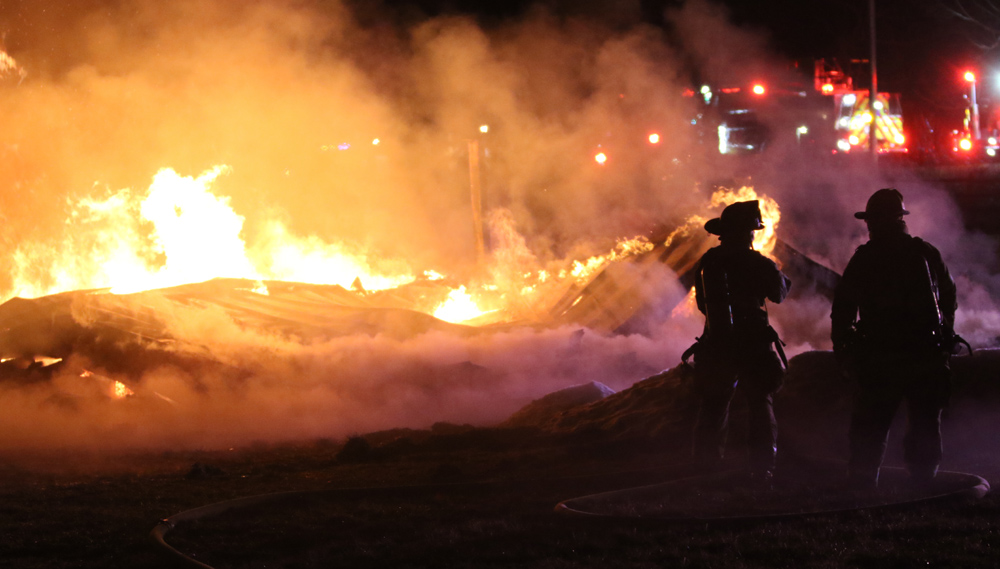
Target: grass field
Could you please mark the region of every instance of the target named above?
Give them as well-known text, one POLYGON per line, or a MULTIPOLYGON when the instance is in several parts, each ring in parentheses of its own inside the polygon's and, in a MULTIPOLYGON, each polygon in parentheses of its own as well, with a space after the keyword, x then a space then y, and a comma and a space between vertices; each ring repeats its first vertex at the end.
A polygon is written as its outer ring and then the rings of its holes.
MULTIPOLYGON (((160 519, 190 508, 243 496, 298 490, 325 490, 318 494, 288 498, 177 526, 166 538, 175 547, 214 567, 714 567, 995 567, 1000 541, 1000 499, 993 493, 978 501, 951 501, 772 521, 692 522, 591 518, 554 513, 554 505, 569 498, 688 476, 695 471, 654 441, 591 444, 586 441, 531 437, 522 432, 475 431, 424 438, 412 444, 395 444, 337 459, 338 446, 325 441, 204 453, 150 453, 99 459, 78 456, 9 458, 0 469, 0 566, 21 568, 178 567, 148 536, 160 519)), ((992 482, 1000 482, 1000 470, 980 473, 992 482)))

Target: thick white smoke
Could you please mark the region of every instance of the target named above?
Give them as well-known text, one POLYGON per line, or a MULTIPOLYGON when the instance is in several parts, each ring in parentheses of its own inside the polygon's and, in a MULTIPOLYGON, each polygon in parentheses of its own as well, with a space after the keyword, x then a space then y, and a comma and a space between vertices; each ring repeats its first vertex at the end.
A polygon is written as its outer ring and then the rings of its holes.
MULTIPOLYGON (((0 8, 9 53, 30 73, 19 86, 0 89, 0 107, 6 109, 0 182, 0 257, 61 236, 68 198, 142 186, 163 166, 192 176, 221 163, 232 167, 216 188, 244 216, 247 245, 266 239, 276 218, 298 235, 353 242, 379 255, 457 274, 474 274, 475 255, 469 212, 467 142, 477 136, 484 147, 483 195, 494 226, 517 231, 494 235, 493 273, 513 275, 519 262, 546 263, 592 245, 672 226, 702 206, 713 182, 747 183, 743 165, 709 159, 690 125, 695 100, 680 96, 694 74, 718 82, 783 69, 759 35, 730 26, 723 11, 709 2, 694 0, 667 14, 673 33, 642 26, 609 28, 590 19, 558 18, 540 10, 523 20, 484 30, 468 18, 424 19, 407 25, 372 12, 357 15, 335 2, 94 0, 89 2, 5 2, 0 8), (665 135, 654 153, 644 138, 652 129, 665 135), (592 161, 599 148, 610 156, 604 169, 592 161)), ((608 336, 573 327, 455 336, 435 332, 404 340, 362 334, 312 343, 241 329, 221 314, 195 310, 174 316, 171 329, 178 338, 202 346, 217 365, 198 373, 165 366, 133 379, 139 397, 113 401, 69 371, 48 384, 1 385, 0 448, 224 447, 260 440, 339 436, 392 427, 426 427, 437 421, 493 423, 548 391, 594 380, 619 389, 675 363, 700 330, 701 319, 668 317, 685 292, 667 270, 643 285, 653 309, 641 335, 608 336)), ((975 343, 994 343, 1000 332, 994 240, 965 232, 957 210, 944 192, 912 178, 894 178, 867 165, 808 161, 779 149, 752 159, 752 184, 783 207, 779 237, 838 272, 864 237, 864 225, 852 217, 874 190, 895 184, 906 196, 912 230, 941 248, 960 285, 959 331, 975 343)), ((793 350, 828 349, 829 302, 817 297, 791 301, 770 313, 793 350)), ((0 291, 10 288, 7 270, 0 271, 0 291)))

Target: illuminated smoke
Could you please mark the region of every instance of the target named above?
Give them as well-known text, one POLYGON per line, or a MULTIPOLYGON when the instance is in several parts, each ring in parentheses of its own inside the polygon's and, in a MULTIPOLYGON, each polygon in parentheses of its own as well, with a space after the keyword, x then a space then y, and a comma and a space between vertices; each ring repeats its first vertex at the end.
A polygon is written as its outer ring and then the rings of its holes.
MULTIPOLYGON (((27 0, 0 5, 8 52, 27 73, 19 84, 0 87, 5 120, 0 152, 0 250, 9 263, 0 274, 0 297, 67 289, 62 272, 49 270, 53 248, 67 252, 69 271, 82 269, 96 243, 125 261, 102 266, 166 266, 166 235, 152 236, 150 222, 118 217, 119 206, 131 214, 158 171, 184 185, 225 163, 227 171, 211 174, 211 196, 231 209, 231 242, 221 254, 246 276, 331 282, 300 268, 331 264, 335 245, 360 263, 344 270, 368 290, 380 288, 380 276, 441 274, 465 282, 467 295, 481 282, 501 283, 494 294, 537 292, 539 282, 558 277, 561 261, 604 255, 620 239, 678 226, 710 198, 714 184, 747 185, 738 164, 705 159, 690 123, 695 103, 681 95, 692 69, 712 81, 778 67, 759 35, 734 28, 710 2, 688 2, 668 15, 675 37, 644 27, 607 28, 584 19, 561 19, 542 13, 486 31, 466 18, 431 19, 409 25, 354 15, 336 2, 100 1, 73 3, 27 0), (468 140, 480 141, 484 200, 491 246, 485 267, 478 267, 469 210, 468 140), (22 288, 22 276, 44 271, 38 290, 22 288), (149 246, 122 248, 110 239, 120 234, 149 246), (81 231, 97 224, 114 224, 120 233, 81 231), (651 155, 649 133, 662 134, 651 155)), ((464 338, 435 332, 407 340, 365 335, 308 342, 242 329, 220 314, 194 309, 168 315, 174 336, 203 347, 217 365, 198 374, 163 366, 125 385, 137 395, 114 401, 107 388, 67 372, 48 384, 1 387, 6 412, 0 416, 0 446, 218 446, 261 440, 330 436, 401 426, 425 427, 440 420, 489 424, 551 390, 596 379, 618 389, 675 363, 701 329, 701 317, 668 318, 686 293, 666 269, 640 283, 651 306, 647 335, 606 336, 577 328, 521 329, 464 338)), ((864 236, 864 225, 851 217, 875 189, 894 184, 905 192, 913 231, 940 246, 960 281, 960 331, 975 342, 994 342, 999 332, 996 268, 982 264, 995 252, 994 240, 965 233, 955 207, 941 191, 913 179, 890 179, 865 166, 840 167, 807 161, 779 146, 755 161, 754 189, 778 202, 783 213, 777 236, 839 272, 864 236)), ((794 349, 828 349, 829 302, 809 296, 771 309, 771 317, 794 349)), ((166 203, 167 222, 184 220, 178 189, 166 203)), ((125 277, 102 273, 86 286, 120 286, 125 277)), ((177 225, 179 237, 196 237, 201 229, 177 225)), ((93 362, 65 362, 81 369, 93 362)))

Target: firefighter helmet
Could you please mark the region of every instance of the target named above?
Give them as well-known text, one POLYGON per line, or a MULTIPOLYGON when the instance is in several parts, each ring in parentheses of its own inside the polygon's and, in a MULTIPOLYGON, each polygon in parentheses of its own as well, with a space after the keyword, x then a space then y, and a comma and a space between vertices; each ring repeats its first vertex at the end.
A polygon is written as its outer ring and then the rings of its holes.
POLYGON ((911 213, 904 208, 902 195, 897 189, 891 188, 885 188, 877 191, 870 197, 866 205, 865 211, 855 213, 855 217, 862 220, 879 219, 890 219, 911 213))
POLYGON ((714 218, 708 221, 704 227, 710 233, 717 235, 728 233, 746 231, 755 231, 764 228, 761 218, 761 213, 758 200, 736 202, 726 207, 718 218, 714 218))

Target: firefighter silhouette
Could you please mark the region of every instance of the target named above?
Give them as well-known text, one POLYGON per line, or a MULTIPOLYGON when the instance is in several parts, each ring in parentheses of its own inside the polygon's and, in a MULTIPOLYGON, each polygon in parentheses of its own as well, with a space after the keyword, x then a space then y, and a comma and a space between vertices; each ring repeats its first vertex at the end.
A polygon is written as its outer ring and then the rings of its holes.
POLYGON ((770 481, 775 466, 777 426, 773 410, 773 395, 781 386, 784 371, 780 340, 769 324, 765 300, 780 303, 787 295, 791 282, 778 268, 775 263, 752 248, 753 232, 763 228, 758 200, 735 203, 725 208, 720 217, 709 220, 705 225, 707 232, 720 236, 720 245, 707 251, 699 261, 695 289, 698 308, 706 317, 704 332, 684 358, 694 355, 695 390, 700 400, 700 409, 694 432, 693 448, 696 459, 710 464, 723 459, 728 431, 730 406, 738 384, 746 396, 748 413, 746 433, 752 476, 770 481))
POLYGON ((956 302, 956 287, 938 249, 919 238, 910 236, 903 216, 909 213, 904 207, 902 194, 897 189, 880 189, 871 196, 864 211, 854 215, 868 224, 869 241, 856 249, 836 289, 832 310, 831 335, 835 353, 846 375, 857 379, 857 389, 849 432, 850 447, 849 476, 859 487, 876 488, 893 417, 903 401, 907 404, 908 423, 903 443, 905 462, 914 483, 929 483, 936 474, 942 455, 940 424, 941 413, 948 400, 950 353, 961 340, 953 331, 956 302))

